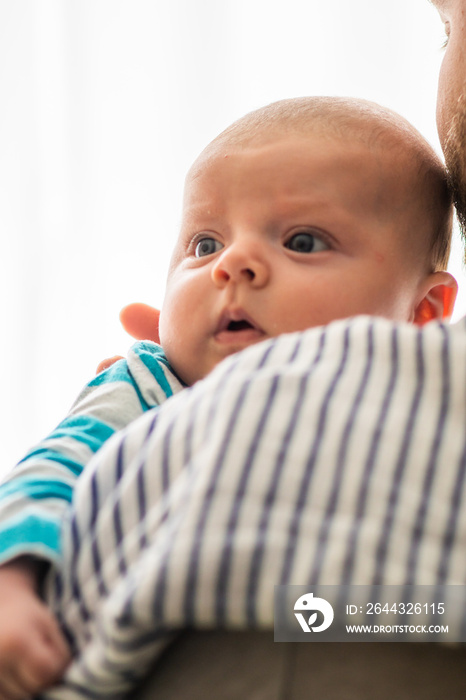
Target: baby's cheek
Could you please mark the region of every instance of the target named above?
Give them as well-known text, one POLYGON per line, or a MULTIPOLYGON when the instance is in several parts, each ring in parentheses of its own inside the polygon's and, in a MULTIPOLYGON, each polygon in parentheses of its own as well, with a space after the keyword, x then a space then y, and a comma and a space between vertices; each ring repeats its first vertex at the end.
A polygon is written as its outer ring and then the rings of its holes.
POLYGON ((169 309, 165 303, 161 311, 159 322, 159 331, 160 343, 171 365, 173 366, 177 360, 177 349, 183 345, 183 337, 180 333, 178 320, 175 314, 170 313, 169 309))
POLYGON ((159 335, 160 343, 166 353, 166 348, 170 342, 170 327, 167 321, 167 317, 166 308, 164 304, 160 313, 159 322, 159 335))
POLYGON ((188 386, 189 386, 193 383, 191 374, 192 364, 192 356, 191 359, 191 363, 188 353, 184 352, 183 347, 183 343, 170 342, 170 338, 166 344, 162 343, 165 354, 170 365, 182 382, 188 386))

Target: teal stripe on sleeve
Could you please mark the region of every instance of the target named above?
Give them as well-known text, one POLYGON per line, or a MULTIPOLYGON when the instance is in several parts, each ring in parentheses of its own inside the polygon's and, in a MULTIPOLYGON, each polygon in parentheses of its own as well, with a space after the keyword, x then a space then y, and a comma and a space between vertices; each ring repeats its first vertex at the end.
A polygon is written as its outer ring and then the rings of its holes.
POLYGON ((0 556, 25 545, 32 545, 36 544, 47 548, 56 553, 60 553, 61 547, 61 523, 31 514, 26 517, 4 526, 0 528, 0 556))
POLYGON ((155 378, 157 382, 164 392, 167 397, 171 397, 173 392, 160 365, 160 362, 164 364, 172 371, 163 351, 161 347, 153 343, 145 341, 147 342, 139 342, 132 347, 134 351, 155 378))
POLYGON ((133 382, 127 367, 127 362, 124 360, 119 360, 92 379, 88 384, 89 387, 96 387, 108 383, 113 383, 121 381, 125 381, 132 384, 133 382))
POLYGON ((78 475, 82 473, 84 466, 82 463, 67 457, 56 451, 48 449, 44 447, 39 447, 29 452, 18 464, 23 464, 27 461, 51 461, 55 464, 58 464, 70 470, 73 474, 78 475))
POLYGON ((6 483, 0 486, 0 499, 10 497, 15 494, 18 493, 25 497, 38 500, 50 498, 56 498, 62 501, 71 502, 73 494, 73 489, 70 485, 54 479, 22 477, 6 483))
POLYGON ((60 438, 67 437, 74 439, 88 446, 91 451, 96 452, 112 435, 116 430, 104 422, 92 416, 82 415, 78 416, 70 416, 60 423, 54 431, 44 441, 60 438))
POLYGON ((150 407, 144 399, 128 368, 127 361, 125 360, 119 360, 107 369, 102 372, 89 382, 88 387, 92 388, 108 384, 120 382, 126 382, 132 386, 136 393, 140 402, 143 412, 147 411, 150 407))

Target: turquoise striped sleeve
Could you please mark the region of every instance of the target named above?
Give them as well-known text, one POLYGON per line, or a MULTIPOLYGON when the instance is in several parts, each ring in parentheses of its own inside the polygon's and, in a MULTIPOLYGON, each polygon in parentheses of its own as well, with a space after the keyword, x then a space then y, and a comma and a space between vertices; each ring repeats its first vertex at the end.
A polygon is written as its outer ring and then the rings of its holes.
POLYGON ((141 403, 142 412, 148 411, 149 406, 143 398, 138 385, 129 369, 127 361, 123 360, 120 360, 106 370, 95 377, 88 385, 89 388, 99 387, 104 385, 113 384, 120 382, 126 382, 134 389, 141 403))
POLYGON ((21 555, 29 555, 52 561, 58 561, 60 554, 60 538, 62 523, 62 518, 41 512, 30 512, 23 516, 19 516, 4 523, 0 523, 0 560, 5 561, 21 555))
POLYGON ((92 379, 79 396, 67 417, 42 441, 28 452, 0 486, 0 564, 20 554, 29 553, 53 561, 60 557, 60 524, 72 499, 76 482, 93 456, 109 438, 149 409, 159 404, 181 388, 181 384, 171 370, 159 345, 147 341, 133 345, 127 359, 119 361, 92 379))
POLYGON ((72 497, 72 490, 70 485, 63 482, 52 479, 42 478, 32 479, 34 478, 19 478, 4 484, 0 485, 0 499, 10 497, 17 493, 19 493, 33 499, 41 500, 49 498, 59 498, 71 503, 72 497))
POLYGON ((113 428, 105 423, 90 415, 79 415, 75 416, 70 416, 60 423, 52 435, 56 438, 69 437, 79 439, 87 445, 92 452, 96 452, 99 448, 114 432, 113 428))
POLYGON ((185 386, 171 368, 161 347, 150 341, 141 341, 132 346, 128 354, 128 368, 133 379, 140 389, 141 395, 141 401, 147 402, 149 406, 159 405, 167 399, 181 390, 185 386))

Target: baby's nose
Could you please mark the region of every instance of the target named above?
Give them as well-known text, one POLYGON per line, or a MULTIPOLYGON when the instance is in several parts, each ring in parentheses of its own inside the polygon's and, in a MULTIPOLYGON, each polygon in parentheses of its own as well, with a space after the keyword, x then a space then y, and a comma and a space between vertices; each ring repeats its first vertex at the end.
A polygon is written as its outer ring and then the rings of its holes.
POLYGON ((268 283, 269 276, 269 267, 264 254, 262 254, 259 247, 251 245, 242 245, 239 243, 227 247, 217 260, 212 269, 212 279, 217 285, 221 286, 229 282, 242 283, 246 283, 258 289, 268 283))

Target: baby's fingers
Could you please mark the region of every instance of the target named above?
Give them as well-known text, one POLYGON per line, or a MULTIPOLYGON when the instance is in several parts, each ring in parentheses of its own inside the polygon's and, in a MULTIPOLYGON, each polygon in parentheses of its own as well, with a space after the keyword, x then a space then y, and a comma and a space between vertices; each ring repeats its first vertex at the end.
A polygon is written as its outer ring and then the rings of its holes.
POLYGON ((64 660, 48 649, 36 651, 30 655, 24 653, 21 662, 12 664, 10 668, 3 665, 0 675, 0 700, 19 700, 31 698, 41 691, 51 686, 61 678, 66 667, 64 660))
POLYGON ((98 374, 104 371, 114 364, 116 362, 121 359, 123 359, 123 357, 119 355, 106 359, 101 361, 98 365, 96 369, 96 374, 98 374))
POLYGON ((19 700, 23 698, 31 698, 39 692, 53 685, 61 679, 70 660, 70 652, 67 644, 50 612, 44 608, 36 617, 35 626, 29 631, 29 635, 16 638, 11 638, 10 659, 3 658, 2 668, 0 672, 0 700, 19 700))
POLYGON ((41 651, 37 650, 32 657, 19 668, 20 678, 23 686, 29 693, 34 694, 41 690, 46 689, 61 679, 68 663, 68 659, 49 648, 45 648, 41 651))
POLYGON ((49 609, 44 609, 45 618, 44 625, 42 632, 44 639, 44 649, 49 648, 52 653, 56 656, 57 660, 62 666, 66 666, 71 660, 71 652, 67 641, 60 628, 56 619, 49 609))
POLYGON ((31 693, 24 687, 24 683, 19 679, 17 677, 14 671, 9 672, 5 670, 3 670, 0 675, 0 700, 29 700, 31 693))
POLYGON ((46 609, 39 633, 38 643, 32 647, 28 660, 21 667, 21 677, 26 687, 32 691, 40 690, 48 687, 61 679, 71 659, 71 655, 68 645, 51 614, 46 609))
POLYGON ((30 640, 34 635, 33 630, 29 637, 24 633, 21 624, 18 629, 11 632, 8 636, 8 644, 3 647, 0 651, 0 700, 20 700, 24 698, 30 698, 32 693, 38 686, 34 684, 30 685, 25 676, 23 669, 27 669, 30 657, 30 640))

